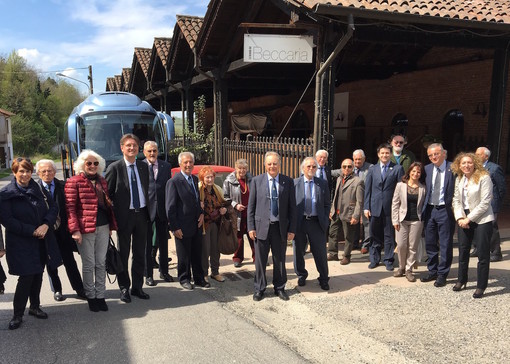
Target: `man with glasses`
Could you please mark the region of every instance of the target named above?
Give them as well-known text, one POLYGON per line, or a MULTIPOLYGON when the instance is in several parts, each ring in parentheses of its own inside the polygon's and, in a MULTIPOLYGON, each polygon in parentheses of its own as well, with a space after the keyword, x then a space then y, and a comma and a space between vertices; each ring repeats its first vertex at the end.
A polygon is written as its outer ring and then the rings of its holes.
POLYGON ((452 203, 454 192, 455 182, 454 175, 451 170, 451 162, 446 161, 446 153, 441 143, 433 143, 428 147, 427 152, 429 159, 431 163, 425 166, 426 195, 422 215, 424 221, 425 241, 428 258, 427 266, 428 270, 428 274, 419 279, 423 282, 435 281, 434 287, 442 287, 446 285, 446 279, 449 273, 452 261, 453 253, 453 236, 455 228, 455 220, 452 208, 452 203))
POLYGON ((304 256, 306 244, 308 239, 315 263, 319 275, 318 279, 321 289, 325 290, 329 290, 329 279, 326 244, 325 243, 328 224, 328 214, 330 207, 330 197, 327 182, 315 176, 318 164, 314 157, 306 157, 301 164, 302 176, 294 180, 295 194, 296 194, 297 228, 294 244, 294 268, 295 272, 298 277, 298 286, 305 286, 308 273, 305 266, 304 256))
POLYGON ((390 139, 390 142, 392 149, 391 161, 396 164, 402 166, 406 173, 409 167, 416 159, 415 155, 409 150, 404 150, 404 148, 407 143, 407 139, 404 135, 400 134, 393 134, 390 139))
POLYGON ((359 223, 362 215, 362 211, 364 194, 364 183, 359 176, 354 175, 354 162, 350 159, 346 159, 341 162, 342 174, 337 180, 335 192, 329 215, 331 220, 329 234, 329 245, 331 246, 338 241, 338 236, 341 225, 345 238, 345 243, 343 257, 339 264, 346 265, 350 263, 352 249, 355 243, 359 241, 360 232, 359 223))

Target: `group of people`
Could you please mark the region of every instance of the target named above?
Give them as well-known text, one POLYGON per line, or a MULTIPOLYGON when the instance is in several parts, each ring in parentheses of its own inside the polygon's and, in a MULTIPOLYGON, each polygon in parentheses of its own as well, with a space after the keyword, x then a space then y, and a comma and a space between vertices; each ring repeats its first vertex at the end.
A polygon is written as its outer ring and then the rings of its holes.
POLYGON ((192 290, 196 286, 210 288, 209 277, 219 282, 226 281, 220 273, 219 230, 221 221, 225 216, 237 226, 237 249, 232 257, 235 268, 241 267, 245 259, 244 238, 248 239, 255 268, 253 300, 261 301, 267 288, 266 271, 270 250, 272 254, 274 293, 283 300, 287 300, 285 257, 287 244, 293 243, 293 263, 299 286, 305 286, 308 276, 304 256, 309 245, 319 275, 318 282, 321 289, 329 290, 328 260, 338 260, 338 242, 343 233, 345 245, 340 265, 350 264, 352 250, 357 246, 369 254, 370 270, 383 263, 388 271, 393 271, 395 246, 400 262, 394 277, 405 277, 412 283, 422 234, 424 230, 428 273, 420 279, 424 282, 433 281, 436 287, 444 287, 452 263, 453 235, 457 222, 459 246, 459 276, 453 290, 459 291, 466 287, 470 248, 474 242, 479 261, 476 291, 472 297, 482 297, 488 281, 489 262, 502 259, 496 220, 505 190, 502 168, 488 161, 490 150, 482 147, 475 153, 460 153, 451 164, 441 144, 432 144, 426 149, 431 163, 424 167, 409 151, 403 149, 406 141, 403 135, 393 135, 389 143, 377 147, 378 164, 366 164, 363 149, 354 150, 353 158, 343 160, 340 169, 332 171, 327 165, 328 151, 322 150, 302 161, 300 178, 293 179, 280 173, 282 158, 275 152, 267 152, 264 158, 265 173, 252 177, 246 159, 237 159, 234 171, 225 180, 222 186, 215 185, 215 171, 207 166, 194 175, 194 154, 183 151, 178 157, 180 171, 172 177, 170 164, 158 158, 158 145, 152 140, 143 145, 144 159, 137 159, 141 143, 134 134, 126 134, 119 140, 123 158, 109 165, 104 176, 105 160, 93 150, 84 150, 74 163, 74 175, 65 183, 55 178, 56 166, 52 160, 40 160, 35 167, 40 181, 32 180, 33 164, 28 158, 18 158, 12 163, 13 181, 0 191, 0 222, 5 228, 5 250, 0 240, 0 257, 6 253, 9 273, 19 276, 13 300, 14 314, 8 329, 17 329, 21 324, 27 302, 30 298, 29 315, 42 319, 49 317, 40 307, 40 292, 45 266, 56 302, 65 300, 57 268, 64 265, 72 287, 78 297, 87 300, 90 312, 108 311, 105 299, 106 255, 112 231, 117 231, 117 244, 124 271, 117 275, 121 302, 131 303, 131 296, 149 300, 142 283, 154 287, 153 268, 158 267, 160 280, 173 283, 174 279, 169 273, 168 240, 173 233, 177 257, 177 278, 183 289, 192 290), (78 251, 82 260, 81 277, 74 257, 74 251, 78 251), (131 254, 131 272, 126 268, 131 254), (159 262, 154 261, 159 249, 159 262))

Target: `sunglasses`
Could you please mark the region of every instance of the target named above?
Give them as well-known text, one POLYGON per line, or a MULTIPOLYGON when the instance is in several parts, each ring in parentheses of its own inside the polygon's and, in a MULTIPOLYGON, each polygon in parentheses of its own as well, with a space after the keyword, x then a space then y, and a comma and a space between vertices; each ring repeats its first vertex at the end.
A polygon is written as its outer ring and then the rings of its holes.
POLYGON ((87 161, 86 164, 86 166, 90 166, 93 165, 97 167, 99 164, 99 162, 97 161, 93 162, 87 161))
POLYGON ((28 158, 22 157, 18 157, 17 159, 16 157, 16 162, 20 163, 20 162, 24 161, 28 161, 26 162, 31 163, 31 160, 28 158))
POLYGON ((351 165, 344 165, 343 164, 342 169, 350 169, 354 167, 351 165))

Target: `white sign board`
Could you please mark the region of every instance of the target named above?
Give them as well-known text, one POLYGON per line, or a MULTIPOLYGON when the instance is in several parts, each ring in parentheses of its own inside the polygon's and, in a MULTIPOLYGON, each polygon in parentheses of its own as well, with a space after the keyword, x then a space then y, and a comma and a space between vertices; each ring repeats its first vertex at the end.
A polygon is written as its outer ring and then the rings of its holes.
POLYGON ((244 34, 244 62, 274 63, 312 63, 313 59, 313 36, 286 35, 266 34, 244 34))

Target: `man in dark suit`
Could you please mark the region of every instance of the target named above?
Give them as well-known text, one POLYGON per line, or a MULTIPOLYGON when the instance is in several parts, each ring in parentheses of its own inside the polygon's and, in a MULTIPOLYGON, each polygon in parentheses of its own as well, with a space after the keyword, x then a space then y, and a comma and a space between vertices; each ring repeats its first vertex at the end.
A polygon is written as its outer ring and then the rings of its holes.
POLYGON ((325 150, 322 149, 317 151, 315 157, 318 163, 318 167, 316 173, 315 171, 315 176, 322 179, 326 181, 328 185, 328 187, 331 191, 332 185, 332 179, 331 170, 329 166, 327 165, 328 161, 329 153, 325 150))
POLYGON ((287 279, 285 264, 285 253, 288 241, 293 241, 296 229, 296 204, 293 180, 287 176, 280 174, 281 159, 278 153, 269 151, 265 155, 264 161, 266 172, 253 178, 250 187, 250 193, 247 214, 247 222, 249 235, 255 242, 255 259, 256 272, 254 283, 255 292, 252 299, 259 302, 263 297, 267 286, 266 273, 266 267, 270 248, 273 256, 273 285, 276 295, 283 300, 290 299, 285 291, 285 286, 287 279))
POLYGON ((173 282, 173 278, 168 274, 168 241, 169 237, 168 228, 168 222, 165 207, 165 192, 166 184, 171 176, 171 165, 163 160, 158 160, 158 144, 154 141, 146 141, 143 150, 149 170, 149 180, 148 195, 149 201, 148 205, 150 222, 147 231, 146 251, 145 253, 146 261, 145 270, 146 284, 149 286, 155 286, 156 284, 153 278, 153 259, 154 261, 153 251, 159 247, 159 266, 160 278, 167 282, 173 282), (156 243, 153 245, 153 238, 156 243))
POLYGON ((177 266, 179 282, 184 289, 190 290, 194 288, 191 282, 192 275, 195 285, 207 288, 211 285, 204 280, 204 274, 201 261, 202 249, 202 227, 204 219, 203 209, 200 204, 198 185, 198 178, 192 174, 195 159, 193 154, 189 152, 183 152, 178 155, 178 160, 181 170, 168 180, 166 187, 166 195, 165 206, 170 230, 174 235, 178 262, 177 266))
POLYGON ((317 162, 313 157, 308 157, 303 160, 301 166, 302 176, 294 180, 294 185, 296 197, 297 217, 297 229, 294 244, 294 269, 298 278, 298 286, 305 286, 308 273, 305 266, 304 256, 307 239, 310 243, 310 247, 319 275, 318 279, 321 289, 325 290, 329 290, 329 280, 326 243, 326 235, 329 221, 328 217, 330 206, 330 201, 329 190, 326 181, 315 176, 315 172, 317 168, 317 162))
MULTIPOLYGON (((49 191, 58 206, 60 219, 60 226, 55 231, 55 235, 57 242, 71 287, 75 290, 79 298, 86 299, 85 293, 81 276, 74 257, 73 247, 76 243, 72 238, 67 227, 67 215, 65 207, 64 182, 57 179, 55 175, 57 171, 55 163, 51 160, 47 159, 42 159, 36 163, 35 169, 40 179, 39 183, 44 188, 49 191)), ((61 281, 58 275, 58 268, 52 270, 47 264, 47 270, 50 281, 50 285, 54 294, 55 301, 64 301, 65 297, 62 293, 62 286, 61 281)))
POLYGON ((427 264, 428 274, 419 279, 423 282, 435 281, 433 286, 442 287, 446 285, 446 279, 449 273, 452 261, 453 253, 453 236, 455 228, 455 222, 452 205, 455 183, 455 177, 451 170, 451 163, 446 160, 446 153, 441 143, 433 143, 428 147, 427 152, 429 159, 431 163, 425 166, 426 195, 422 214, 424 222, 425 239, 426 249, 428 260, 427 264))
POLYGON ((117 234, 121 258, 125 271, 117 275, 119 287, 121 291, 120 300, 127 303, 132 302, 129 290, 131 286, 131 294, 142 299, 150 299, 149 295, 142 290, 145 264, 145 249, 149 215, 147 210, 149 177, 147 163, 136 159, 140 143, 138 137, 133 134, 125 134, 120 140, 120 147, 124 157, 108 166, 105 177, 108 184, 109 195, 113 202, 115 216, 118 226, 117 234), (131 276, 131 282, 128 271, 128 260, 131 248, 133 252, 132 257, 131 276))
POLYGON ((502 261, 501 242, 497 221, 497 217, 502 205, 506 191, 506 186, 505 177, 502 168, 497 164, 490 161, 489 160, 491 153, 489 149, 485 147, 479 147, 475 153, 482 161, 484 168, 486 168, 490 175, 493 185, 493 198, 491 202, 491 206, 494 214, 493 227, 493 232, 490 244, 491 249, 490 262, 502 261))
POLYGON ((391 148, 389 144, 384 143, 377 148, 377 152, 379 159, 378 163, 369 168, 365 181, 364 208, 364 214, 370 220, 369 224, 372 243, 369 250, 370 256, 370 260, 369 269, 373 269, 379 265, 381 258, 381 250, 384 245, 384 261, 387 271, 393 271, 394 254, 395 244, 395 232, 391 218, 391 207, 393 195, 396 185, 401 180, 404 173, 402 166, 398 165, 390 161, 391 155, 391 148))

